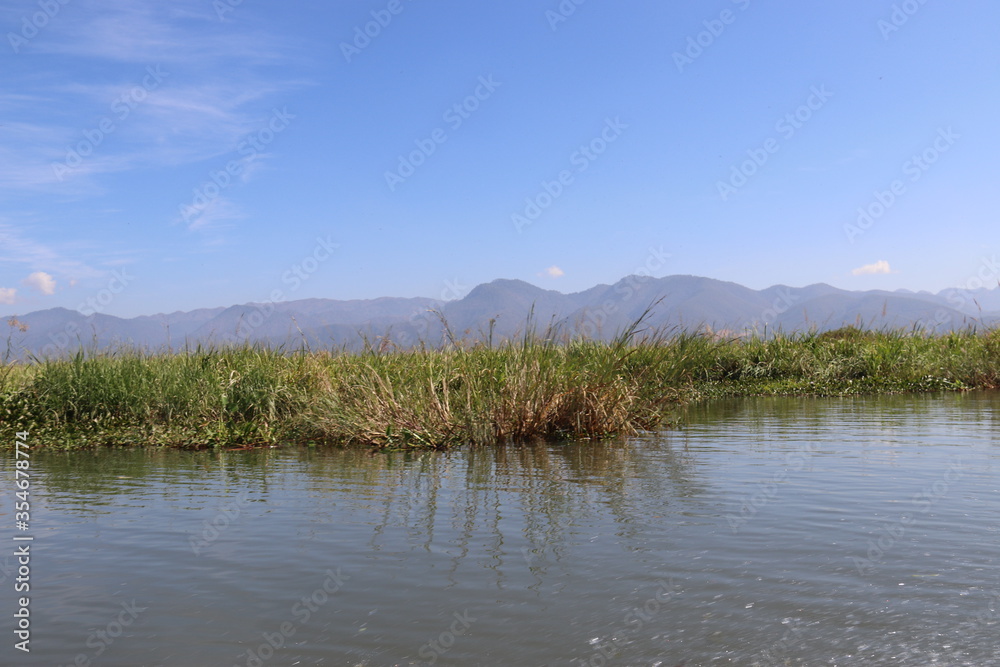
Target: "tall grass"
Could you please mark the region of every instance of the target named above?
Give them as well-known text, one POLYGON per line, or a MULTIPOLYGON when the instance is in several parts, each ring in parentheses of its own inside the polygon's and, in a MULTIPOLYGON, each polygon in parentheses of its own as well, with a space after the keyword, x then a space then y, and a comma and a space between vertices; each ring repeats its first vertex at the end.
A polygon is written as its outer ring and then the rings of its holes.
POLYGON ((963 331, 940 336, 894 331, 866 332, 851 328, 828 332, 727 339, 705 333, 639 331, 641 320, 612 342, 567 338, 551 328, 500 342, 450 339, 446 345, 403 350, 386 345, 369 346, 362 352, 291 352, 263 347, 196 348, 166 355, 126 348, 77 354, 70 359, 38 360, 28 365, 0 363, 0 437, 9 442, 12 430, 32 430, 34 442, 65 447, 105 445, 252 446, 316 442, 394 448, 441 448, 460 445, 612 436, 665 427, 676 415, 676 408, 688 401, 719 396, 762 394, 844 394, 1000 387, 1000 332, 963 331))
POLYGON ((509 342, 496 347, 485 344, 451 346, 447 349, 382 352, 369 351, 359 356, 339 356, 329 361, 331 383, 307 409, 308 421, 319 439, 393 446, 417 445, 434 447, 465 443, 480 444, 536 439, 593 438, 660 426, 669 414, 667 408, 680 402, 680 392, 668 384, 654 383, 647 369, 630 362, 638 348, 627 344, 627 338, 612 344, 578 341, 563 345, 529 334, 519 342, 509 342))
POLYGON ((192 437, 195 444, 270 442, 278 436, 284 421, 302 407, 301 401, 308 395, 303 389, 305 357, 284 355, 279 351, 249 346, 224 350, 198 349, 181 353, 157 355, 125 348, 94 355, 81 351, 69 360, 44 360, 22 369, 20 379, 0 395, 0 422, 19 418, 46 432, 54 430, 70 440, 103 442, 123 438, 130 442, 182 444, 192 437))

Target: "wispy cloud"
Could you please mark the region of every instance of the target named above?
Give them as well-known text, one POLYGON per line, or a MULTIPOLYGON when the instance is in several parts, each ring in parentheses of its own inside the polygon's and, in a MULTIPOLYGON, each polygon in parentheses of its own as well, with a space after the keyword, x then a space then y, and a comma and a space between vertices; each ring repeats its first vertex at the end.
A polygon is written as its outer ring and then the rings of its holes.
POLYGON ((4 288, 0 287, 0 304, 5 304, 7 305, 15 303, 16 292, 16 288, 4 288))
POLYGON ((53 21, 46 31, 52 35, 31 45, 33 52, 93 58, 124 62, 156 62, 205 65, 221 58, 233 58, 245 63, 273 62, 281 46, 272 35, 263 30, 235 29, 233 24, 221 24, 211 4, 194 0, 174 0, 170 3, 128 0, 78 0, 76 4, 84 9, 76 14, 73 21, 53 21), (203 32, 209 32, 211 39, 201 39, 203 32))
POLYGON ((176 222, 185 224, 190 231, 199 231, 218 230, 227 226, 229 221, 235 220, 244 217, 240 208, 226 197, 219 196, 200 206, 196 207, 192 206, 188 211, 187 218, 179 217, 176 222))
POLYGON ((17 93, 0 93, 0 108, 7 117, 0 128, 0 188, 20 191, 51 192, 80 197, 100 193, 100 176, 133 170, 190 164, 228 154, 245 135, 257 130, 271 107, 281 101, 281 95, 308 83, 286 79, 272 67, 290 59, 294 48, 272 32, 255 29, 248 21, 221 23, 210 3, 184 0, 168 3, 116 0, 76 0, 73 21, 62 15, 53 19, 43 33, 29 43, 32 53, 69 57, 82 65, 72 73, 73 83, 65 84, 67 73, 33 72, 31 76, 14 74, 10 83, 17 93))
POLYGON ((887 274, 892 273, 889 263, 884 260, 879 260, 879 261, 856 268, 851 271, 852 276, 883 274, 887 274))
POLYGON ((82 278, 91 278, 101 276, 102 272, 95 269, 83 262, 75 259, 70 259, 54 247, 40 243, 26 236, 11 225, 0 219, 0 263, 22 264, 33 270, 69 277, 82 278))

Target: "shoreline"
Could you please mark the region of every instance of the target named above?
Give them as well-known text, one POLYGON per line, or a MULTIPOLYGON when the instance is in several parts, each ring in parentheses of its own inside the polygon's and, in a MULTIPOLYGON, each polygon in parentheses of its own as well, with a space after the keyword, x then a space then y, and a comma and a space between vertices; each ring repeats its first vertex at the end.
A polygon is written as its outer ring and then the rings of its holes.
POLYGON ((573 340, 532 333, 496 344, 460 340, 436 349, 369 349, 363 352, 294 352, 254 346, 147 353, 128 348, 77 353, 73 358, 0 365, 0 443, 9 448, 17 431, 30 431, 36 446, 62 450, 102 447, 244 448, 305 445, 355 446, 392 450, 434 449, 513 442, 601 439, 672 427, 684 406, 716 398, 777 395, 840 396, 1000 388, 1000 330, 969 330, 938 335, 898 331, 867 331, 850 327, 822 333, 777 334, 767 338, 722 338, 706 333, 640 333, 638 323, 613 341, 573 340))

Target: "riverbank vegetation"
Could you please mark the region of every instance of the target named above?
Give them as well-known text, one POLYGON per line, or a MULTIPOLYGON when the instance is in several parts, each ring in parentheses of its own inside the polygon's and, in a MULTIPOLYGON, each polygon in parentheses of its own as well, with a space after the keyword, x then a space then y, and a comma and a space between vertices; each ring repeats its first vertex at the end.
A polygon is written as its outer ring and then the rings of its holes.
POLYGON ((131 348, 79 352, 71 358, 0 364, 0 436, 7 445, 16 431, 29 431, 34 445, 64 448, 140 445, 191 447, 245 447, 316 443, 388 448, 445 448, 458 445, 608 437, 664 428, 680 418, 684 404, 715 397, 757 395, 830 395, 1000 388, 1000 331, 965 331, 939 335, 893 331, 866 331, 849 327, 830 332, 730 338, 707 332, 687 333, 641 331, 641 321, 613 341, 571 340, 552 329, 499 343, 451 339, 446 345, 403 350, 384 344, 368 346, 364 352, 288 350, 252 346, 151 353, 131 348))

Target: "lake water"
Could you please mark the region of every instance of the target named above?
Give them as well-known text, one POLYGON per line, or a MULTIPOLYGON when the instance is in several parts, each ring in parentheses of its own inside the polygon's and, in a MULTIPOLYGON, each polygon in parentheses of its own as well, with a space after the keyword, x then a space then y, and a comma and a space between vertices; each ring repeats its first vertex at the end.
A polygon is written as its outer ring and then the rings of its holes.
MULTIPOLYGON (((1000 665, 1000 392, 842 399, 767 399, 718 402, 690 409, 684 428, 614 443, 495 448, 415 454, 303 449, 231 452, 126 451, 66 454, 35 452, 32 461, 31 654, 13 650, 13 587, 16 565, 10 540, 0 556, 4 623, 0 665, 244 666, 271 665, 653 666, 756 665, 1000 665)), ((0 519, 13 535, 13 491, 7 482, 0 519)), ((6 458, 4 479, 13 479, 11 456, 6 458)))

